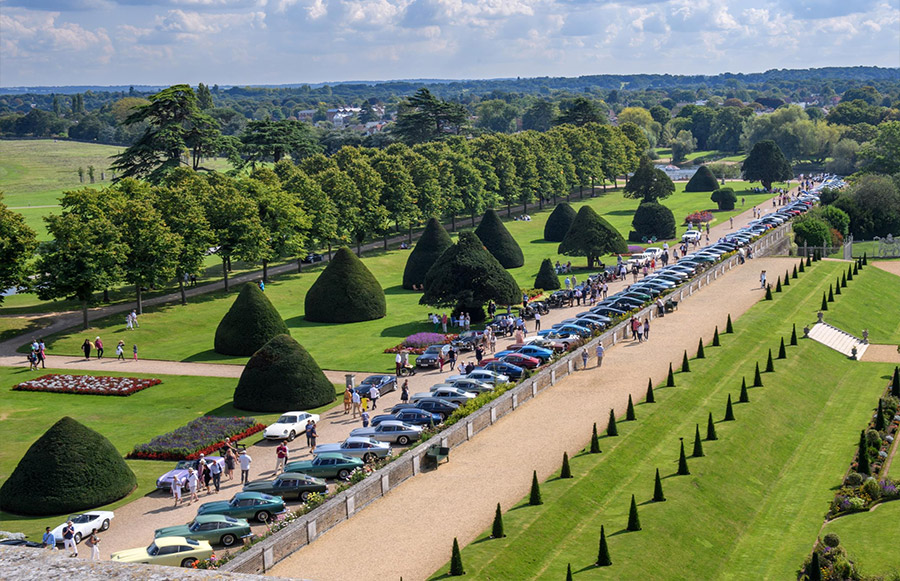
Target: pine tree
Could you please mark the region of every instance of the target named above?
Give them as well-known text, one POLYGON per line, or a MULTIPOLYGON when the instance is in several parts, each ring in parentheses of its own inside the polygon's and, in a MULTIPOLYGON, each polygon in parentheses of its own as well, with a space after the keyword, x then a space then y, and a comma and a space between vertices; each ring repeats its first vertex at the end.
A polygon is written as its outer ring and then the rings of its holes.
POLYGON ((783 336, 780 341, 779 351, 778 355, 778 359, 786 359, 786 350, 783 338, 783 336))
POLYGON ((771 286, 767 284, 766 289, 765 296, 765 300, 769 301, 773 300, 772 292, 771 290, 771 286))
POLYGON ((653 499, 654 502, 662 502, 666 501, 663 491, 661 480, 658 467, 656 470, 653 499))
POLYGON ((652 382, 652 379, 648 378, 648 385, 646 399, 645 398, 646 403, 655 403, 655 399, 652 382))
POLYGON ((891 391, 891 395, 894 397, 900 398, 900 366, 896 366, 892 378, 891 391))
POLYGON ((768 373, 774 372, 774 365, 772 356, 771 349, 768 350, 768 355, 766 367, 765 371, 768 373))
POLYGON ((846 273, 842 273, 841 278, 840 286, 843 288, 847 288, 847 278, 846 273))
POLYGON ((754 378, 754 382, 752 387, 762 387, 763 385, 759 368, 758 361, 756 364, 754 378))
POLYGON ((870 470, 868 458, 867 445, 864 429, 860 431, 860 439, 858 448, 857 463, 857 472, 861 474, 869 474, 870 470))
POLYGON ((832 285, 830 284, 827 298, 827 302, 834 302, 834 297, 832 285))
POLYGON ((606 432, 608 437, 613 437, 618 436, 615 414, 613 409, 611 409, 609 415, 608 424, 606 432))
POLYGON ((636 419, 635 412, 631 395, 629 393, 629 396, 626 414, 626 421, 635 421, 636 419))
POLYGON ((668 373, 666 385, 666 387, 674 387, 675 385, 674 375, 672 367, 672 365, 670 362, 668 373))
POLYGON ((749 397, 745 379, 742 378, 742 384, 739 399, 739 403, 749 403, 749 397))
POLYGON ((715 428, 715 424, 713 420, 712 414, 713 413, 709 412, 707 429, 707 433, 706 440, 709 441, 714 441, 718 439, 715 428))
POLYGON ((683 373, 690 372, 690 366, 686 350, 684 350, 683 359, 681 368, 681 372, 683 373))
POLYGON ((567 452, 564 452, 563 460, 561 469, 560 478, 564 479, 573 478, 570 467, 567 452))
POLYGON ((680 447, 680 451, 679 464, 677 472, 678 475, 689 475, 690 473, 688 466, 684 447, 683 438, 680 438, 681 442, 680 447))
POLYGON ((820 562, 818 552, 814 551, 812 557, 809 567, 807 571, 807 577, 808 581, 822 581, 822 578, 820 562))
POLYGON ((790 345, 793 346, 799 345, 798 344, 796 329, 796 324, 793 324, 792 328, 792 332, 790 340, 790 345))
POLYGON ((822 311, 826 311, 828 310, 827 299, 826 293, 823 292, 823 294, 821 306, 820 310, 822 311))
POLYGON ((734 421, 735 419, 733 412, 733 408, 732 403, 731 396, 732 395, 728 394, 725 416, 724 415, 723 421, 734 421))
POLYGON ((705 358, 704 347, 702 341, 702 337, 698 342, 698 348, 696 358, 699 359, 703 359, 705 358))
POLYGON ((782 292, 781 278, 779 276, 776 283, 775 292, 778 293, 782 292))
POLYGON ((599 567, 612 565, 605 535, 605 527, 601 524, 601 532, 598 555, 596 565, 599 567))
POLYGON ((573 579, 571 567, 571 563, 570 562, 567 566, 567 570, 566 581, 573 581, 573 579))
POLYGON ((835 284, 834 289, 834 294, 836 295, 840 295, 841 293, 841 289, 840 280, 838 279, 835 284))
POLYGON ((501 538, 505 537, 503 523, 501 508, 500 503, 497 503, 494 520, 493 522, 491 538, 501 538))
POLYGON ((724 331, 728 334, 732 334, 734 332, 731 317, 729 312, 727 319, 726 327, 726 331, 724 331))
POLYGON ((536 471, 533 471, 533 477, 530 494, 529 501, 529 505, 535 506, 543 504, 538 480, 536 475, 536 471))
POLYGON ((716 347, 720 346, 720 340, 719 336, 718 327, 716 326, 715 328, 714 335, 712 343, 712 346, 716 347))
POLYGON ((450 576, 461 576, 465 574, 458 542, 457 538, 454 538, 451 557, 451 563, 449 573, 450 576))
POLYGON ((790 286, 790 278, 789 273, 786 269, 785 275, 783 279, 783 286, 790 286))
POLYGON ((590 445, 590 453, 593 454, 601 453, 599 443, 597 426, 594 422, 590 445))
POLYGON ((696 424, 695 433, 695 440, 694 438, 692 457, 703 457, 704 455, 699 429, 699 424, 696 424))
POLYGON ((798 266, 794 265, 791 277, 795 279, 799 278, 798 277, 797 267, 798 266))
POLYGON ((641 530, 641 526, 638 513, 635 497, 633 494, 632 496, 630 508, 628 522, 626 530, 634 532, 641 530))
POLYGON ((883 399, 879 398, 876 414, 874 429, 880 432, 885 430, 885 424, 883 408, 883 399))

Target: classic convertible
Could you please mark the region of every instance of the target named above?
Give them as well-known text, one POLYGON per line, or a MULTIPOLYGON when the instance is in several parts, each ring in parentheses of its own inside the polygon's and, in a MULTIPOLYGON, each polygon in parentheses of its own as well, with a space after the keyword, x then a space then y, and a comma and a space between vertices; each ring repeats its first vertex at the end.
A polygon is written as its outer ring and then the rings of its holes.
POLYGON ((285 412, 276 422, 266 428, 264 432, 264 438, 269 439, 293 441, 296 436, 306 432, 306 423, 310 420, 318 424, 319 419, 319 415, 301 411, 285 412))
POLYGON ((244 492, 256 492, 268 494, 276 494, 281 497, 294 497, 305 502, 312 492, 327 493, 327 486, 324 480, 300 473, 286 472, 271 480, 258 480, 250 482, 243 487, 244 492))
POLYGON ((282 497, 256 492, 239 492, 229 501, 216 501, 202 504, 198 509, 198 515, 211 514, 219 514, 239 518, 249 519, 253 518, 260 522, 266 522, 274 515, 279 514, 285 511, 285 505, 282 497))
POLYGON ((241 538, 251 534, 250 524, 244 519, 238 519, 223 515, 209 514, 198 516, 190 523, 157 529, 154 534, 155 538, 166 537, 181 537, 221 544, 227 547, 234 545, 241 538))
MULTIPOLYGON (((187 469, 192 468, 196 471, 199 464, 199 459, 193 460, 182 460, 177 463, 175 468, 167 472, 158 478, 156 483, 157 489, 169 492, 173 478, 177 477, 182 481, 184 490, 188 488, 187 478, 189 473, 187 469)), ((217 456, 209 456, 204 459, 208 465, 212 462, 218 463, 223 473, 225 469, 225 462, 223 457, 217 456)))
MULTIPOLYGON (((75 531, 74 539, 77 544, 84 538, 88 537, 95 528, 99 531, 106 531, 114 517, 114 513, 110 511, 91 511, 70 516, 67 520, 72 520, 75 531)), ((63 545, 62 531, 67 523, 62 523, 52 531, 58 545, 63 545)))
POLYGON ((109 557, 113 561, 128 563, 138 563, 187 567, 192 567, 197 561, 208 559, 214 553, 209 542, 174 536, 158 538, 147 547, 142 547, 115 552, 109 557))

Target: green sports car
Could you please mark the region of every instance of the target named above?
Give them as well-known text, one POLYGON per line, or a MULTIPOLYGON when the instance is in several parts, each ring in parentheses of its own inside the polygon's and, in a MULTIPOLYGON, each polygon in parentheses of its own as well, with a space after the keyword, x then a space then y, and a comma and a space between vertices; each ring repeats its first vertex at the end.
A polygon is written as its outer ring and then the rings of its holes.
POLYGON ((251 528, 246 520, 218 514, 198 515, 193 522, 183 525, 160 528, 155 531, 155 538, 175 536, 207 541, 212 544, 217 543, 228 547, 237 543, 241 538, 251 534, 251 528))
POLYGON ((314 492, 323 494, 327 492, 327 486, 324 480, 301 473, 291 472, 286 472, 272 480, 259 480, 250 482, 244 486, 244 492, 256 492, 268 494, 276 494, 282 497, 295 497, 299 500, 306 501, 310 494, 314 492))
POLYGON ((279 514, 285 511, 285 505, 282 497, 265 494, 258 492, 239 492, 229 501, 216 501, 202 504, 198 509, 198 515, 217 514, 246 519, 252 518, 260 522, 266 522, 274 515, 279 514))
POLYGON ((358 468, 362 468, 365 464, 361 459, 352 457, 339 453, 323 453, 311 460, 296 461, 287 464, 285 468, 285 472, 297 472, 322 478, 328 478, 347 479, 352 471, 358 468))

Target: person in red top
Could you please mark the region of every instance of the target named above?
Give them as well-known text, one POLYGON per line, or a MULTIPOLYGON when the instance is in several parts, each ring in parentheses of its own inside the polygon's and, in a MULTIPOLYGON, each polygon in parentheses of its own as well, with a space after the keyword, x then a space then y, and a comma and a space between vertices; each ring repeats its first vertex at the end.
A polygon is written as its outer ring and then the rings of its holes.
POLYGON ((275 470, 276 475, 279 471, 279 469, 283 470, 286 465, 288 457, 288 449, 283 440, 276 449, 276 454, 277 458, 275 470))

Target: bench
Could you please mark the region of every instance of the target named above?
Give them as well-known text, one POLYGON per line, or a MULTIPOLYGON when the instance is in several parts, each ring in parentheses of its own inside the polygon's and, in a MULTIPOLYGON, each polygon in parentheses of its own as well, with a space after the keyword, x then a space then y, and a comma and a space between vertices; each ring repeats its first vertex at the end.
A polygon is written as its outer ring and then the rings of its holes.
POLYGON ((667 299, 664 305, 665 306, 665 310, 667 313, 671 313, 673 311, 677 310, 678 305, 678 301, 675 301, 671 299, 667 299))
POLYGON ((450 447, 443 447, 438 444, 434 445, 429 447, 425 454, 426 458, 433 460, 437 466, 443 459, 449 461, 450 447))

